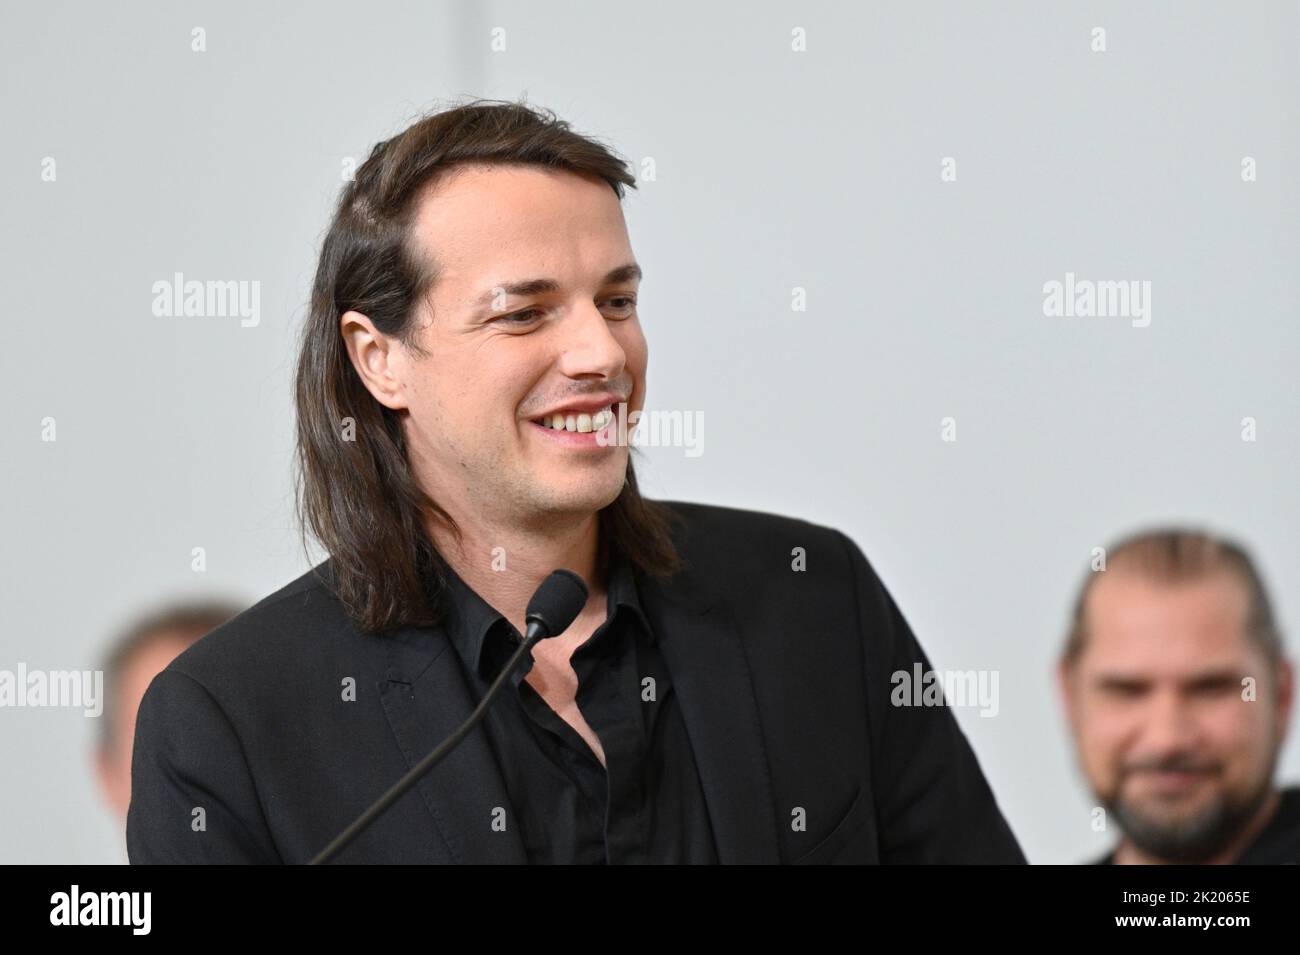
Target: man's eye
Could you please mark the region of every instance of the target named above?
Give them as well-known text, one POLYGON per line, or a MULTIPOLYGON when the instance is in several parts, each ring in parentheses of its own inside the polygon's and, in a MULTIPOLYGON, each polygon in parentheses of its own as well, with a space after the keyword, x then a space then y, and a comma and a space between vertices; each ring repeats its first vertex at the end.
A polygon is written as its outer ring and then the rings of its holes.
POLYGON ((616 311, 629 315, 635 310, 636 302, 636 298, 632 296, 619 296, 609 300, 610 305, 612 305, 616 311))
POLYGON ((529 309, 516 313, 503 316, 496 320, 514 324, 527 324, 541 316, 542 312, 540 309, 529 309))

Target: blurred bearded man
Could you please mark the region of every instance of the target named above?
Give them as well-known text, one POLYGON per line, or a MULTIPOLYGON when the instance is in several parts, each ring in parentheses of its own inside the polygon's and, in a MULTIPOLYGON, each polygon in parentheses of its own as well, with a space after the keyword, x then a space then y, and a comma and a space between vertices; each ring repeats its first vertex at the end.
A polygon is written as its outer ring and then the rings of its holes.
POLYGON ((1095 795, 1120 831, 1119 845, 1098 863, 1300 863, 1300 788, 1279 789, 1274 780, 1279 751, 1287 733, 1294 679, 1264 586, 1250 556, 1238 545, 1191 530, 1171 529, 1138 534, 1107 550, 1105 570, 1090 574, 1076 603, 1072 627, 1057 674, 1082 771, 1095 795))

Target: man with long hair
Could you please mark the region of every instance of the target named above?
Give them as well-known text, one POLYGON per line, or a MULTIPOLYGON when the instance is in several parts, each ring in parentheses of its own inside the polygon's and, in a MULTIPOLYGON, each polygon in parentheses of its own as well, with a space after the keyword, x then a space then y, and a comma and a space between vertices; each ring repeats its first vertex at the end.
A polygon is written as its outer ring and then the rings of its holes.
POLYGON ((929 663, 861 551, 840 531, 791 518, 730 508, 645 500, 639 493, 626 427, 644 408, 648 349, 637 306, 641 275, 620 207, 625 188, 636 186, 624 160, 548 112, 517 103, 475 101, 431 114, 375 148, 344 190, 321 252, 296 375, 301 520, 330 558, 189 649, 152 683, 140 713, 128 841, 133 862, 306 862, 467 718, 521 640, 529 598, 554 569, 567 568, 586 581, 590 598, 568 630, 536 645, 484 718, 449 755, 337 856, 340 862, 1020 862, 1024 859, 956 722, 946 707, 892 707, 890 674, 929 663))

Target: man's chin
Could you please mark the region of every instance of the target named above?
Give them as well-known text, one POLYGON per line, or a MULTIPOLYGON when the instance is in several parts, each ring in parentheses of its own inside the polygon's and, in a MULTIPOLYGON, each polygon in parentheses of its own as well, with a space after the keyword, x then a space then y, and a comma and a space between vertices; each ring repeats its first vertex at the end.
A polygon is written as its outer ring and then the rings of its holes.
POLYGON ((1108 806, 1109 812, 1118 822, 1129 841, 1150 856, 1172 863, 1198 864, 1217 855, 1234 839, 1253 813, 1257 803, 1235 804, 1217 788, 1196 797, 1172 800, 1148 793, 1138 797, 1123 797, 1108 806))
POLYGON ((620 476, 600 477, 593 476, 591 480, 552 483, 536 489, 534 496, 538 509, 549 513, 578 515, 594 513, 608 506, 617 499, 624 485, 624 479, 620 476))

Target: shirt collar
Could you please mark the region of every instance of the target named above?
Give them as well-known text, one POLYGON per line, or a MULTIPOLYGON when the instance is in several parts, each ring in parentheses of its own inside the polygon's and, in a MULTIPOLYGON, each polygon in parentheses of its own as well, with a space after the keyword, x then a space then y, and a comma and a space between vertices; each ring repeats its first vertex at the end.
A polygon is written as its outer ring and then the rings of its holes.
MULTIPOLYGON (((486 679, 484 652, 490 634, 497 631, 507 635, 512 644, 518 643, 519 634, 505 617, 460 578, 440 554, 435 562, 446 583, 447 615, 445 627, 462 659, 473 671, 486 679)), ((642 606, 633 566, 623 555, 617 553, 611 561, 607 599, 607 619, 614 619, 619 607, 623 607, 642 623, 641 631, 652 645, 658 642, 642 606)))

